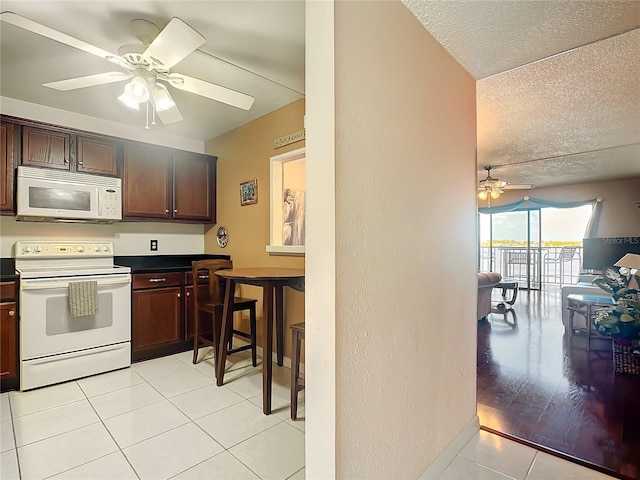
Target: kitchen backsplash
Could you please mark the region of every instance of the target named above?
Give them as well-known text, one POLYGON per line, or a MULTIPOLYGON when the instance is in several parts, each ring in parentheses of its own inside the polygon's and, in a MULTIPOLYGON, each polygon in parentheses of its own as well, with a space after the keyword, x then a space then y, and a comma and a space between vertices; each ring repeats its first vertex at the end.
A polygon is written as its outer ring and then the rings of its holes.
POLYGON ((116 222, 110 225, 38 223, 16 222, 13 216, 1 216, 0 221, 0 257, 13 257, 13 243, 22 240, 101 240, 114 242, 115 255, 161 255, 184 254, 204 254, 204 225, 140 222, 116 222), (150 240, 157 240, 158 251, 150 251, 150 240))

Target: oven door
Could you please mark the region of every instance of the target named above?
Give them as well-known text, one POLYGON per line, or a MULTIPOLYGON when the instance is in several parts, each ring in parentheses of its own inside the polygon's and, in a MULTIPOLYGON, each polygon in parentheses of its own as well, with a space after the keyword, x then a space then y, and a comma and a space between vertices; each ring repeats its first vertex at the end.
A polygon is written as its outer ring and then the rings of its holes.
POLYGON ((66 353, 129 341, 131 337, 131 278, 130 274, 111 274, 69 277, 31 279, 21 280, 20 308, 21 340, 21 357, 23 361, 36 358, 66 353), (72 318, 69 306, 69 282, 97 280, 98 314, 72 318))

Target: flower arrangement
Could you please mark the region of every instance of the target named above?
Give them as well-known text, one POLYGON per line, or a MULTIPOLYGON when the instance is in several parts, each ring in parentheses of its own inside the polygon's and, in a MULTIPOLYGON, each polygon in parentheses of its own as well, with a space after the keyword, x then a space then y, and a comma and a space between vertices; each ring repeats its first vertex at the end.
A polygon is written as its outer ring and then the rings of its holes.
POLYGON ((598 311, 594 320, 594 325, 601 334, 617 339, 625 340, 636 349, 640 347, 640 276, 625 268, 606 267, 602 271, 602 277, 593 281, 603 290, 612 295, 615 305, 598 311))

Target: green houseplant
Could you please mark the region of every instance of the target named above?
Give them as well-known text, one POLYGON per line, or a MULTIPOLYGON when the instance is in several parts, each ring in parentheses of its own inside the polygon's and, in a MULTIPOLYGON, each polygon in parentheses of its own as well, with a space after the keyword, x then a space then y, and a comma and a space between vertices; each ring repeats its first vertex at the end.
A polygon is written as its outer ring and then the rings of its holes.
POLYGON ((597 312, 594 322, 595 326, 600 333, 616 339, 629 341, 624 343, 640 348, 640 292, 638 288, 640 276, 636 274, 632 274, 630 270, 613 267, 607 267, 602 270, 602 278, 594 279, 595 284, 608 293, 612 295, 615 305, 597 312))
POLYGON ((633 273, 628 269, 620 269, 613 267, 605 267, 602 272, 602 278, 594 280, 595 284, 608 293, 612 295, 615 304, 609 308, 600 310, 595 314, 594 325, 601 334, 613 337, 613 349, 614 371, 620 373, 640 374, 640 276, 633 273))

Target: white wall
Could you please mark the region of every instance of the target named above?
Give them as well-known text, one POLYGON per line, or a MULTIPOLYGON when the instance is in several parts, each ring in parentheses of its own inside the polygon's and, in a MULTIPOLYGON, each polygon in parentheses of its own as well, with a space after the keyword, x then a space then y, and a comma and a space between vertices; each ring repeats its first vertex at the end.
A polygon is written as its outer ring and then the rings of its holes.
POLYGON ((331 479, 336 477, 336 306, 335 298, 336 278, 335 156, 334 35, 334 1, 307 0, 305 7, 306 48, 305 52, 306 130, 306 219, 305 274, 305 360, 305 469, 306 479, 331 479))
POLYGON ((44 106, 6 97, 0 97, 0 114, 23 118, 95 133, 99 133, 125 139, 148 143, 200 153, 204 153, 204 141, 169 135, 156 130, 145 130, 143 126, 137 127, 109 121, 58 109, 44 106))
POLYGON ((109 225, 77 224, 34 223, 26 222, 16 222, 14 217, 2 216, 0 220, 0 257, 13 257, 13 246, 16 241, 41 240, 101 240, 114 242, 115 255, 158 255, 181 254, 204 254, 204 225, 199 225, 164 223, 136 222, 119 222, 109 225), (150 252, 150 239, 158 239, 158 252, 150 252))
MULTIPOLYGON (((308 193, 307 294, 306 322, 313 327, 307 337, 307 477, 314 478, 417 478, 476 416, 476 264, 475 81, 427 32, 400 2, 338 2, 334 2, 333 24, 327 20, 321 32, 307 16, 307 68, 318 60, 328 73, 307 70, 307 189, 308 193), (328 54, 318 52, 323 48, 334 52, 334 64, 325 63, 328 54), (335 87, 335 101, 327 95, 335 87), (328 384, 335 375, 335 390, 328 384)), ((331 14, 310 1, 306 8, 331 14)))

